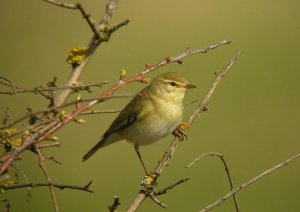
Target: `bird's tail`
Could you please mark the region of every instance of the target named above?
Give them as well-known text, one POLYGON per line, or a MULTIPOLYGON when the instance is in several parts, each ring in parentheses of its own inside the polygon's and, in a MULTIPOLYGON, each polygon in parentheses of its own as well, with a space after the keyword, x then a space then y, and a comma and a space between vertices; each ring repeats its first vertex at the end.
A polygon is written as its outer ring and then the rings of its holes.
POLYGON ((90 158, 93 154, 105 144, 106 137, 103 137, 94 147, 83 156, 82 160, 83 162, 90 158))

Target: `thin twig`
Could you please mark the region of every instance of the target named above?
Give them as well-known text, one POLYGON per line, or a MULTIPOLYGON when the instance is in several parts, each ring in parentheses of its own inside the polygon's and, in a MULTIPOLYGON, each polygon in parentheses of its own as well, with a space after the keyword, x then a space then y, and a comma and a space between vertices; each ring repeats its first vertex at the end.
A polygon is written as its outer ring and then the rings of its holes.
POLYGON ((44 1, 52 4, 58 6, 63 7, 69 9, 75 9, 73 10, 77 9, 77 8, 76 4, 68 3, 61 2, 57 0, 42 0, 44 1))
MULTIPOLYGON (((31 188, 44 187, 48 187, 51 185, 48 183, 27 183, 25 184, 20 184, 7 186, 5 187, 1 187, 2 189, 7 190, 22 188, 31 188)), ((90 184, 90 181, 89 184, 88 184, 84 186, 78 186, 62 184, 51 183, 52 186, 56 188, 58 188, 62 190, 65 189, 69 189, 85 191, 91 193, 95 192, 89 188, 90 184)))
POLYGON ((84 17, 92 30, 94 34, 97 38, 97 39, 101 39, 101 36, 98 30, 96 25, 95 24, 94 20, 92 19, 90 14, 87 14, 87 13, 80 3, 76 3, 78 4, 76 5, 78 10, 80 10, 80 13, 81 11, 83 17, 84 17))
MULTIPOLYGON (((0 131, 1 130, 11 127, 20 122, 31 116, 45 113, 47 114, 59 109, 74 105, 77 103, 78 103, 78 100, 73 100, 68 102, 67 102, 59 106, 55 106, 47 108, 36 112, 28 113, 27 114, 0 127, 0 131)), ((79 102, 82 103, 89 102, 97 100, 102 101, 104 101, 108 99, 122 98, 126 98, 134 96, 131 94, 125 94, 123 95, 110 95, 112 96, 94 98, 82 99, 79 102)), ((44 120, 44 123, 45 121, 47 125, 49 121, 50 122, 54 120, 44 120)), ((41 123, 36 123, 39 125, 44 124, 43 122, 39 122, 41 123)), ((30 129, 35 127, 36 126, 31 126, 30 129)))
MULTIPOLYGON (((131 77, 126 80, 121 80, 116 84, 112 87, 100 95, 99 98, 79 107, 71 114, 63 120, 59 119, 56 120, 46 126, 38 132, 29 137, 25 138, 22 145, 14 149, 11 153, 9 157, 8 156, 1 165, 0 170, 0 175, 6 171, 11 163, 13 162, 15 158, 19 156, 23 151, 27 149, 31 146, 36 144, 44 140, 59 129, 75 119, 81 113, 88 110, 95 105, 106 100, 109 97, 113 95, 115 91, 131 83, 143 80, 146 74, 159 68, 169 63, 182 61, 182 59, 191 55, 198 53, 207 53, 208 51, 224 45, 230 44, 230 41, 225 40, 218 43, 211 45, 206 48, 199 49, 186 51, 179 55, 172 58, 172 59, 168 58, 155 65, 151 66, 147 66, 143 71, 136 75, 131 77)), ((217 78, 220 82, 223 77, 221 73, 217 78)), ((215 87, 220 83, 215 81, 214 85, 215 87)), ((165 159, 161 164, 165 164, 165 159)), ((57 104, 59 105, 63 104, 64 100, 61 104, 57 104)), ((231 65, 235 62, 233 61, 231 65)))
POLYGON ((60 147, 61 144, 58 142, 50 142, 52 143, 44 144, 39 144, 37 145, 39 149, 46 148, 56 147, 60 147))
POLYGON ((60 164, 60 165, 64 163, 56 159, 52 156, 45 156, 44 155, 45 159, 55 162, 54 163, 60 164))
MULTIPOLYGON (((228 64, 225 65, 221 71, 219 71, 213 83, 209 89, 208 92, 202 101, 194 111, 194 112, 187 121, 188 126, 190 126, 201 113, 207 110, 207 106, 211 97, 215 90, 218 86, 231 67, 236 61, 240 55, 240 52, 239 52, 231 58, 228 64)), ((168 149, 164 154, 162 158, 156 167, 153 173, 156 181, 159 176, 167 165, 169 160, 170 160, 174 153, 177 147, 180 142, 179 138, 175 137, 172 142, 168 149)), ((127 210, 129 212, 136 211, 138 208, 147 197, 145 193, 140 191, 136 198, 133 201, 127 210)))
MULTIPOLYGON (((25 183, 29 183, 29 181, 27 175, 17 166, 13 164, 11 165, 15 168, 17 177, 19 172, 20 173, 24 179, 25 183)), ((27 188, 27 200, 28 202, 30 197, 31 199, 31 192, 30 188, 27 188)))
POLYGON ((167 205, 166 204, 162 202, 153 195, 151 194, 147 195, 149 196, 152 201, 153 201, 158 205, 163 208, 167 208, 167 205))
POLYGON ((85 112, 84 112, 79 115, 91 115, 96 114, 111 113, 118 113, 122 111, 120 110, 102 110, 98 111, 93 110, 85 112))
MULTIPOLYGON (((0 82, 1 84, 6 86, 10 88, 12 90, 10 91, 0 91, 0 94, 7 94, 11 95, 21 93, 41 93, 42 95, 46 95, 45 94, 41 92, 51 92, 59 90, 63 90, 70 89, 74 91, 79 90, 86 90, 90 88, 91 87, 101 87, 106 84, 108 83, 108 81, 104 81, 104 82, 97 83, 81 84, 69 86, 48 87, 45 88, 41 86, 32 88, 23 88, 16 86, 12 87, 13 85, 13 84, 5 82, 0 82)), ((1 75, 0 77, 1 79, 1 75)))
POLYGON ((230 192, 225 195, 213 203, 200 210, 200 212, 205 212, 210 210, 215 207, 216 207, 222 203, 236 193, 240 191, 245 188, 254 183, 263 177, 283 167, 284 167, 293 161, 299 158, 300 156, 300 152, 292 157, 276 165, 269 169, 254 177, 247 182, 240 185, 236 187, 230 192))
POLYGON ((44 162, 45 158, 43 154, 37 146, 35 146, 35 149, 39 157, 39 165, 41 168, 44 174, 49 186, 51 195, 54 208, 56 212, 60 211, 59 210, 57 201, 56 196, 54 191, 54 187, 52 183, 51 179, 47 170, 44 162))
POLYGON ((168 190, 172 189, 177 186, 193 178, 190 177, 189 178, 185 178, 181 179, 178 181, 164 188, 159 190, 154 193, 156 196, 164 194, 166 194, 168 190))
POLYGON ((184 103, 184 106, 192 104, 198 102, 199 100, 198 99, 196 100, 190 101, 186 103, 184 103))
MULTIPOLYGON (((211 152, 207 153, 204 153, 200 154, 197 158, 188 165, 187 168, 191 167, 191 166, 197 162, 199 162, 203 157, 210 156, 217 156, 222 162, 224 166, 227 176, 230 186, 231 192, 233 189, 233 185, 231 177, 228 166, 225 160, 223 155, 219 153, 215 152, 211 152)), ((236 211, 238 212, 240 211, 237 199, 235 194, 232 195, 235 206, 236 211)))
POLYGON ((3 82, 0 81, 0 83, 5 85, 8 84, 11 89, 11 92, 8 94, 15 94, 16 92, 16 88, 14 84, 13 85, 12 81, 10 81, 7 77, 1 76, 0 75, 0 79, 4 79, 7 83, 3 82))
POLYGON ((109 211, 112 212, 117 212, 118 208, 118 207, 120 204, 120 198, 118 196, 114 196, 114 201, 112 205, 110 206, 108 206, 109 211))

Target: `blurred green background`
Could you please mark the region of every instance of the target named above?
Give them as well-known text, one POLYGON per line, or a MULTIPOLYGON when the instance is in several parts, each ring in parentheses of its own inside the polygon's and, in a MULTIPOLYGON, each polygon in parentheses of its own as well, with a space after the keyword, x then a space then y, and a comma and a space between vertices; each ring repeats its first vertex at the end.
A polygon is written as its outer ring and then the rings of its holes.
MULTIPOLYGON (((213 97, 208 111, 190 128, 188 141, 183 142, 159 180, 159 186, 164 187, 184 177, 193 177, 192 180, 158 198, 169 206, 166 210, 159 207, 151 201, 147 199, 139 211, 197 211, 227 193, 229 188, 223 166, 217 158, 206 158, 190 169, 183 168, 200 153, 214 151, 224 154, 232 174, 234 185, 239 185, 274 165, 299 152, 300 148, 300 97, 299 92, 300 68, 300 2, 296 0, 279 1, 263 0, 227 0, 145 1, 120 1, 111 23, 116 24, 127 18, 131 21, 129 25, 114 33, 110 41, 99 48, 83 74, 81 82, 85 83, 109 80, 110 84, 96 90, 90 95, 84 93, 83 97, 96 96, 117 81, 120 70, 125 69, 129 77, 141 71, 146 63, 155 64, 167 56, 180 54, 188 47, 193 49, 203 47, 225 39, 233 40, 231 45, 222 47, 202 55, 195 55, 185 59, 182 65, 171 64, 150 74, 151 78, 165 71, 173 71, 183 74, 191 83, 199 85, 186 96, 186 102, 202 98, 215 77, 214 72, 222 67, 237 50, 242 50, 242 54, 213 97)), ((17 1, 2 1, 0 9, 1 47, 0 56, 1 68, 0 75, 6 76, 18 86, 28 88, 44 84, 57 75, 60 86, 66 81, 71 69, 65 60, 69 50, 74 47, 86 45, 93 34, 79 12, 54 6, 41 1, 17 1)), ((82 156, 95 144, 117 114, 85 116, 87 122, 83 125, 71 123, 55 134, 60 138, 61 148, 54 148, 44 151, 65 163, 61 166, 48 161, 47 166, 54 183, 84 185, 93 178, 93 194, 71 190, 56 190, 59 208, 63 211, 105 211, 107 206, 112 203, 114 194, 121 198, 120 210, 124 211, 137 193, 143 176, 143 171, 131 145, 121 142, 105 148, 84 164, 81 160, 82 156)), ((300 207, 299 196, 300 161, 296 161, 237 194, 242 211, 298 211, 300 207)), ((53 211, 49 188, 36 188, 31 191, 32 197, 28 203, 26 189, 12 190, 0 195, 0 199, 10 199, 11 211, 53 211)), ((6 106, 10 108, 10 114, 13 119, 23 114, 29 104, 35 111, 44 108, 48 103, 40 95, 26 94, 27 95, 1 96, 0 114, 2 119, 6 106)), ((37 157, 31 153, 23 153, 23 160, 18 163, 31 182, 44 182, 45 180, 37 162, 37 157)), ((152 169, 172 140, 170 136, 153 145, 141 148, 141 152, 148 167, 152 169)), ((107 1, 88 1, 80 1, 97 22, 102 16, 107 1)), ((95 109, 121 109, 130 99, 115 99, 95 107, 95 109)), ((134 83, 119 91, 119 94, 136 93, 146 85, 139 83, 134 83)), ((234 211, 233 200, 229 200, 213 211, 234 211)), ((186 106, 185 117, 189 116, 197 104, 186 106)))

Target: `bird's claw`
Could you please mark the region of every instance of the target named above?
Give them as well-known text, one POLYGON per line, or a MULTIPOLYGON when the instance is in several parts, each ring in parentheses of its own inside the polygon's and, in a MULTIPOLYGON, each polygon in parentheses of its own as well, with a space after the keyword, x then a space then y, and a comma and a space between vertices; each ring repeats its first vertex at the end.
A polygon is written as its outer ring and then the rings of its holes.
POLYGON ((156 181, 154 181, 154 179, 152 175, 146 175, 142 181, 141 183, 142 189, 145 193, 145 194, 150 195, 155 191, 156 191, 156 187, 157 187, 156 181))
POLYGON ((185 138, 187 141, 187 131, 189 127, 188 123, 184 122, 182 122, 178 127, 172 134, 176 137, 179 138, 180 141, 183 141, 185 138))

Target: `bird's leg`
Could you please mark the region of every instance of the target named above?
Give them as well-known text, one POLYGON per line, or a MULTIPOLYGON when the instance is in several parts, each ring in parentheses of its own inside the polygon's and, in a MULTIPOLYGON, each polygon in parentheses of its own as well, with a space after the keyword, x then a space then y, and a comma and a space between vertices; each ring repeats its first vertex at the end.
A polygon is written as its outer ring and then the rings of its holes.
POLYGON ((179 138, 180 140, 181 141, 185 139, 187 139, 187 134, 186 134, 189 127, 188 123, 184 122, 183 122, 178 126, 179 127, 172 132, 172 133, 174 136, 179 138))
POLYGON ((145 165, 142 159, 141 155, 139 151, 139 145, 134 145, 134 148, 137 154, 142 165, 146 175, 152 177, 151 173, 150 175, 149 173, 146 169, 145 165))

